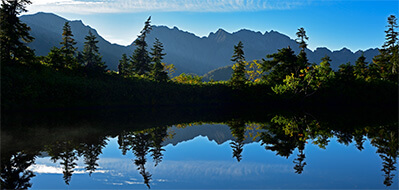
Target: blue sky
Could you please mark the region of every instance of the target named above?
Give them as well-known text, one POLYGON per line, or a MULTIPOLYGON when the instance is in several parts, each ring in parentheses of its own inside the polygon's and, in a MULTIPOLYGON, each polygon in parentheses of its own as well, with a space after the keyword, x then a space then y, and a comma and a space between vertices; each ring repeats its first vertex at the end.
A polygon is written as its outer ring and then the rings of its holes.
POLYGON ((113 43, 124 45, 130 44, 137 36, 148 16, 152 16, 152 24, 171 27, 175 26, 182 30, 190 32, 202 37, 221 28, 229 32, 234 32, 244 28, 262 32, 274 30, 287 35, 294 39, 296 38, 295 34, 298 28, 304 27, 309 37, 309 48, 313 50, 317 47, 327 47, 332 50, 337 50, 346 47, 354 51, 361 49, 380 47, 384 43, 387 17, 392 14, 399 17, 399 0, 393 0, 278 0, 148 0, 32 0, 33 4, 28 6, 29 14, 40 12, 52 12, 71 20, 82 20, 84 24, 88 25, 96 29, 104 38, 113 43))

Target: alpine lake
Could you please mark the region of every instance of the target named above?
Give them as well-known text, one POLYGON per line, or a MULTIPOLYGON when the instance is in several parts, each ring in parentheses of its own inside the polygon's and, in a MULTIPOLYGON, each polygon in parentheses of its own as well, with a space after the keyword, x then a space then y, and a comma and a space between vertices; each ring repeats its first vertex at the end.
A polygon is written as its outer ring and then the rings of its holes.
POLYGON ((388 111, 360 109, 336 109, 332 110, 292 111, 271 109, 235 108, 226 107, 222 108, 137 108, 60 110, 30 111, 2 113, 1 140, 1 184, 3 189, 166 189, 398 189, 398 118, 397 111, 388 111))

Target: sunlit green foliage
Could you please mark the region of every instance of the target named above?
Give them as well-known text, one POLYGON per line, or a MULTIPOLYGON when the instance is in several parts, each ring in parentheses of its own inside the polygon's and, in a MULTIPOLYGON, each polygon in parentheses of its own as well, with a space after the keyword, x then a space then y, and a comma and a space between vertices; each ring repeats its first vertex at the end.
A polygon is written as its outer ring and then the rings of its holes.
POLYGON ((291 73, 291 75, 287 75, 283 82, 285 83, 276 85, 271 89, 277 94, 301 95, 303 95, 306 97, 311 95, 321 88, 327 86, 329 81, 334 78, 334 73, 331 68, 329 61, 331 61, 329 57, 325 56, 320 64, 321 65, 313 65, 307 68, 301 69, 299 76, 297 77, 294 76, 294 73, 291 73))
POLYGON ((171 64, 161 63, 165 72, 167 73, 169 78, 173 78, 173 74, 175 73, 176 69, 177 68, 173 65, 175 64, 171 64))
POLYGON ((184 73, 180 74, 180 75, 173 78, 172 77, 172 81, 179 82, 177 83, 190 84, 201 84, 202 82, 202 77, 197 75, 187 74, 184 73))
POLYGON ((261 63, 260 63, 256 60, 254 60, 250 62, 246 62, 245 60, 246 72, 246 76, 248 79, 248 81, 256 82, 260 82, 261 81, 261 77, 265 74, 264 73, 261 67, 262 67, 261 63))

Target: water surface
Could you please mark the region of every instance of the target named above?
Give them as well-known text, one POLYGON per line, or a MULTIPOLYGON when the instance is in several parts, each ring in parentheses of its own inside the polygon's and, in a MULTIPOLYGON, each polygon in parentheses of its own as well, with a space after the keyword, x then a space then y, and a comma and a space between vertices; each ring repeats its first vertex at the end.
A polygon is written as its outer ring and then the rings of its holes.
POLYGON ((284 188, 289 189, 368 189, 372 188, 383 189, 397 189, 398 131, 397 122, 386 118, 361 121, 348 121, 321 119, 308 113, 269 113, 258 119, 234 116, 224 121, 200 121, 162 125, 154 122, 126 122, 130 119, 116 121, 112 124, 84 119, 79 122, 50 122, 46 119, 42 122, 25 123, 2 129, 2 186, 14 184, 14 188, 29 187, 33 189, 168 189, 264 189, 284 188))

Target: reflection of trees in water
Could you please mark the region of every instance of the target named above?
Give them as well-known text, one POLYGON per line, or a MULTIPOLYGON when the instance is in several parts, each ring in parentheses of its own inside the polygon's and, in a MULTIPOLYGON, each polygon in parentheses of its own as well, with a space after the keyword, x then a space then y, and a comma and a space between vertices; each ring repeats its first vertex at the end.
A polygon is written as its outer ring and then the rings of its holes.
POLYGON ((225 123, 229 126, 233 137, 235 137, 235 140, 232 142, 230 144, 233 151, 233 158, 236 158, 239 163, 242 159, 242 154, 245 137, 245 128, 246 130, 245 122, 244 122, 241 120, 233 120, 225 123))
POLYGON ((293 163, 295 163, 294 169, 296 174, 302 174, 304 167, 307 164, 304 161, 306 157, 304 152, 306 140, 308 139, 311 132, 310 128, 318 125, 317 121, 310 119, 306 117, 295 117, 297 116, 290 117, 278 116, 278 115, 271 119, 270 125, 263 125, 266 131, 261 134, 262 145, 265 145, 266 150, 276 151, 276 154, 287 158, 291 155, 296 148, 298 148, 299 153, 297 158, 294 159, 293 163))
POLYGON ((143 176, 144 182, 148 187, 150 187, 149 183, 152 175, 148 172, 146 170, 145 166, 147 159, 146 161, 146 156, 149 152, 150 146, 150 134, 146 133, 134 133, 132 140, 132 149, 134 156, 135 154, 135 158, 134 162, 141 175, 143 176))
POLYGON ((75 168, 77 164, 76 161, 78 160, 77 153, 77 146, 72 143, 72 141, 58 141, 53 144, 47 146, 47 151, 50 156, 51 156, 51 159, 54 163, 58 161, 56 160, 61 160, 61 165, 63 169, 63 178, 66 184, 69 185, 73 173, 73 169, 75 168))
POLYGON ((161 144, 162 144, 164 138, 167 134, 167 127, 162 127, 154 128, 138 132, 124 132, 118 136, 118 142, 124 156, 128 150, 131 150, 135 156, 134 164, 137 166, 137 170, 139 171, 140 175, 142 175, 144 182, 149 189, 150 187, 150 183, 152 175, 147 171, 145 165, 147 161, 146 157, 151 151, 151 155, 154 161, 156 166, 162 161, 163 155, 162 151, 164 151, 161 144))
POLYGON ((290 117, 278 115, 271 119, 271 122, 262 125, 265 131, 260 134, 262 142, 261 144, 265 146, 266 150, 275 151, 277 155, 278 155, 288 158, 297 147, 299 153, 293 162, 295 163, 294 169, 296 173, 301 174, 306 163, 304 161, 306 157, 304 153, 305 145, 307 139, 312 139, 313 144, 317 145, 321 148, 325 149, 331 137, 336 136, 338 142, 347 146, 354 141, 356 148, 360 151, 364 149, 363 145, 367 135, 371 140, 371 144, 377 148, 377 152, 383 161, 383 170, 385 178, 384 183, 387 186, 391 186, 394 175, 393 173, 396 169, 396 165, 399 151, 397 124, 379 127, 380 128, 356 127, 338 127, 326 125, 321 126, 314 118, 309 117, 306 115, 302 117, 292 116, 290 117))
POLYGON ((261 145, 265 145, 266 150, 268 150, 275 151, 277 155, 288 158, 292 153, 292 152, 295 148, 295 144, 294 138, 291 137, 285 134, 285 132, 277 127, 275 127, 271 126, 267 128, 268 132, 262 132, 261 137, 262 142, 261 145))
POLYGON ((85 169, 90 172, 89 173, 90 176, 95 171, 98 166, 98 158, 106 144, 106 137, 99 135, 92 135, 94 136, 87 137, 79 141, 75 139, 66 140, 62 141, 57 141, 51 144, 46 146, 46 150, 51 157, 51 159, 55 164, 59 159, 63 170, 63 178, 66 184, 69 185, 71 180, 72 175, 77 164, 78 156, 84 156, 85 169))
POLYGON ((383 183, 387 186, 391 186, 393 182, 394 173, 393 173, 396 169, 396 165, 399 152, 399 147, 397 125, 391 125, 393 126, 381 127, 372 131, 376 133, 369 133, 371 134, 375 134, 375 136, 371 137, 371 144, 377 148, 377 152, 383 161, 383 166, 382 170, 384 173, 385 178, 383 183))
POLYGON ((84 143, 80 143, 79 150, 78 149, 79 155, 84 155, 84 162, 86 165, 85 169, 88 171, 90 176, 95 171, 98 166, 98 163, 97 163, 99 155, 102 154, 102 149, 105 147, 106 143, 106 137, 102 136, 98 136, 100 137, 94 137, 89 139, 85 142, 84 143))
MULTIPOLYGON (((385 178, 383 182, 386 186, 392 186, 395 172, 399 151, 398 144, 398 135, 397 124, 375 127, 353 126, 337 126, 326 123, 320 123, 314 118, 309 115, 304 115, 300 116, 296 115, 277 115, 268 122, 260 124, 255 124, 262 130, 256 130, 256 137, 260 138, 262 144, 266 150, 271 150, 280 156, 288 158, 298 148, 298 153, 293 160, 294 167, 294 172, 298 174, 303 174, 305 165, 312 164, 306 162, 305 147, 309 139, 314 144, 321 148, 325 149, 329 143, 331 138, 335 136, 338 142, 347 145, 355 143, 356 148, 360 151, 364 149, 364 143, 367 137, 373 146, 377 148, 377 153, 380 157, 382 162, 382 167, 381 171, 385 178)), ((91 174, 95 171, 98 166, 98 158, 106 144, 106 134, 92 134, 88 136, 73 134, 76 136, 69 138, 64 136, 49 140, 43 141, 42 145, 34 147, 37 153, 44 150, 35 147, 42 147, 46 144, 48 144, 45 149, 51 157, 54 162, 60 161, 63 169, 63 177, 66 184, 70 183, 73 171, 76 167, 78 156, 83 156, 86 170, 91 174)), ((153 158, 156 167, 162 162, 164 150, 162 146, 163 141, 167 134, 167 126, 143 130, 138 132, 127 132, 121 133, 118 137, 119 147, 124 155, 131 150, 135 156, 134 163, 138 171, 143 178, 145 184, 150 187, 152 174, 146 170, 147 155, 153 158)), ((34 175, 32 171, 26 169, 34 163, 36 154, 29 154, 20 149, 9 154, 3 154, 1 160, 1 188, 16 189, 28 188, 32 186, 29 182, 34 175)), ((237 161, 241 161, 245 137, 245 133, 250 131, 249 124, 238 118, 224 123, 229 126, 234 139, 230 144, 233 151, 233 156, 237 161)), ((114 131, 114 135, 121 131, 114 131)))
POLYGON ((164 139, 167 135, 167 127, 165 126, 161 127, 158 127, 153 130, 151 138, 152 142, 150 151, 151 153, 151 155, 155 163, 155 166, 157 166, 161 161, 162 163, 163 155, 162 151, 164 151, 166 150, 162 148, 162 144, 164 139))
POLYGON ((35 176, 33 172, 26 169, 33 164, 35 160, 36 154, 31 154, 22 152, 18 152, 11 155, 5 155, 4 152, 1 156, 1 178, 0 182, 1 189, 26 189, 31 187, 32 185, 30 182, 31 178, 35 176))
POLYGON ((359 128, 361 129, 356 129, 353 136, 354 136, 354 140, 356 143, 355 145, 358 150, 361 151, 365 148, 364 147, 363 145, 366 139, 364 136, 366 134, 364 128, 359 128))
POLYGON ((304 153, 304 149, 305 147, 304 142, 302 146, 301 144, 298 148, 299 152, 298 157, 294 159, 293 163, 295 163, 294 169, 296 174, 302 174, 302 173, 304 169, 305 164, 306 166, 306 162, 304 162, 304 161, 306 157, 304 153))

